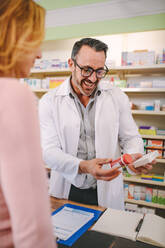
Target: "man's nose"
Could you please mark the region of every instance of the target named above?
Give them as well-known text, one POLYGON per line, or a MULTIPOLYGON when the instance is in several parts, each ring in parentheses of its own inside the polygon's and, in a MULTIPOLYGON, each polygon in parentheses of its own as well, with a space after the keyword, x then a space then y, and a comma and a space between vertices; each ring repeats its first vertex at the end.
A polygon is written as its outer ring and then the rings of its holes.
POLYGON ((88 77, 89 80, 94 83, 95 81, 96 83, 97 79, 96 72, 94 70, 90 77, 88 77))

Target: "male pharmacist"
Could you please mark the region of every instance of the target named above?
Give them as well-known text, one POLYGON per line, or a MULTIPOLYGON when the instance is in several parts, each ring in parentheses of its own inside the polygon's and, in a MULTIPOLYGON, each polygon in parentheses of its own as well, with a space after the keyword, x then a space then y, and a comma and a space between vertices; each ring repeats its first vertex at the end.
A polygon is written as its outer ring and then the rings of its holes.
MULTIPOLYGON (((108 72, 105 62, 108 46, 99 40, 88 38, 84 38, 74 44, 71 57, 68 61, 69 67, 71 71, 71 77, 58 87, 43 96, 39 104, 39 109, 41 132, 41 139, 43 151, 43 158, 47 166, 51 168, 50 187, 50 194, 55 197, 67 199, 83 203, 97 205, 119 209, 124 209, 123 179, 121 169, 110 169, 109 158, 115 159, 121 156, 121 152, 131 154, 134 160, 139 158, 143 152, 143 143, 141 137, 139 136, 137 127, 132 117, 128 98, 120 89, 112 87, 111 83, 106 83, 102 80, 108 72)), ((136 170, 131 163, 127 168, 137 174, 142 170, 146 172, 151 169, 152 166, 148 164, 136 170)))

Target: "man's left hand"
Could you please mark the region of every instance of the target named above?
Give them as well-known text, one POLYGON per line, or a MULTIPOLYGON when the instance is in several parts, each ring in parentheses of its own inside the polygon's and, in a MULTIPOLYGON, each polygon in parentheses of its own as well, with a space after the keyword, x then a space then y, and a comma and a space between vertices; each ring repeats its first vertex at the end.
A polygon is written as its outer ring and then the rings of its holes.
MULTIPOLYGON (((156 160, 151 161, 153 162, 144 165, 137 168, 134 167, 133 163, 129 164, 128 165, 129 169, 135 173, 138 174, 144 173, 146 174, 152 169, 152 165, 155 164, 156 164, 156 160)), ((133 160, 134 161, 135 161, 143 156, 141 153, 137 153, 133 154, 129 154, 132 156, 133 160)))

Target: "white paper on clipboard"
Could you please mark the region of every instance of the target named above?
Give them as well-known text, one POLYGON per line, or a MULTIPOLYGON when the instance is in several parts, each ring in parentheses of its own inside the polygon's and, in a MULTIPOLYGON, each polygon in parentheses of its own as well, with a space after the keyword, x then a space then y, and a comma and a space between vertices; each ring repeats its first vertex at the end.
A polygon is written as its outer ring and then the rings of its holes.
POLYGON ((59 239, 66 240, 71 237, 71 236, 83 226, 90 220, 94 217, 94 213, 89 212, 78 209, 76 209, 68 207, 64 207, 57 213, 52 216, 52 218, 54 233, 59 239))

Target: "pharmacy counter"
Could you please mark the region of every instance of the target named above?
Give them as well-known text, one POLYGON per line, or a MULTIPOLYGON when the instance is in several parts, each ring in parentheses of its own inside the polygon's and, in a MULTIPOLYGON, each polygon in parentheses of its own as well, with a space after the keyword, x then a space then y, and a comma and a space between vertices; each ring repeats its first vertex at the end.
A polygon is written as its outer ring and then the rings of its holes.
MULTIPOLYGON (((77 240, 71 248, 156 248, 157 246, 150 245, 139 241, 133 241, 126 239, 109 235, 89 230, 77 240)), ((55 210, 58 208, 67 203, 69 203, 77 205, 95 209, 98 210, 103 211, 106 209, 102 207, 89 205, 81 204, 74 202, 62 199, 58 199, 53 197, 50 198, 51 202, 51 207, 53 212, 55 210)), ((58 248, 65 248, 70 247, 60 244, 58 244, 58 248)))

